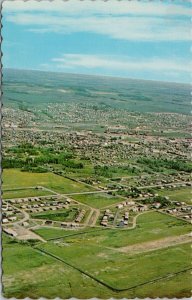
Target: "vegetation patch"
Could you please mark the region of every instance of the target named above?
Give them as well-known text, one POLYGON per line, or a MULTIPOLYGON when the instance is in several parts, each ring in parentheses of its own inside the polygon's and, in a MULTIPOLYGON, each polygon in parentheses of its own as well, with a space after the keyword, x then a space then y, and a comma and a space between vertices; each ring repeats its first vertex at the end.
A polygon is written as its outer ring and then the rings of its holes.
POLYGON ((72 198, 80 202, 88 205, 95 208, 101 208, 106 206, 111 205, 115 203, 122 202, 122 199, 116 196, 109 195, 108 193, 96 193, 92 194, 74 195, 73 194, 72 198))

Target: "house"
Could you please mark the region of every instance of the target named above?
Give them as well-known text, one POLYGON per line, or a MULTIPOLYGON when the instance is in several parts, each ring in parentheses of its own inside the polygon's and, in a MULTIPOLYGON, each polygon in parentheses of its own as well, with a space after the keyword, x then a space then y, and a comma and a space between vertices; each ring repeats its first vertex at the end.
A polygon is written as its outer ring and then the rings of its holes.
POLYGON ((105 215, 109 215, 110 214, 110 210, 108 209, 105 210, 105 215))
POLYGON ((23 222, 22 225, 26 227, 27 226, 30 224, 27 222, 23 222))
POLYGON ((2 221, 3 225, 4 224, 9 222, 7 218, 4 218, 2 221))
POLYGON ((116 207, 119 209, 123 208, 123 205, 122 204, 118 204, 116 207))
POLYGON ((125 211, 124 220, 128 220, 129 216, 129 214, 130 213, 126 212, 125 211))
POLYGON ((140 211, 139 210, 139 208, 137 207, 133 207, 131 210, 131 211, 136 212, 140 211))
POLYGON ((45 225, 49 225, 53 223, 51 222, 53 221, 47 220, 45 221, 45 225))
POLYGON ((114 214, 109 214, 109 218, 112 219, 114 219, 114 214))
POLYGON ((185 215, 184 218, 186 219, 190 219, 190 216, 189 215, 185 215))
POLYGON ((11 221, 16 221, 17 219, 17 217, 15 216, 11 217, 9 217, 8 220, 11 221))
POLYGON ((127 201, 127 205, 134 205, 136 203, 133 201, 127 201))
POLYGON ((161 203, 157 202, 156 203, 155 202, 153 206, 157 209, 161 207, 161 203))
POLYGON ((14 237, 18 236, 17 235, 17 232, 15 231, 11 228, 3 228, 3 231, 8 234, 14 237))
POLYGON ((107 220, 105 221, 102 220, 100 224, 103 226, 107 226, 108 222, 107 220))

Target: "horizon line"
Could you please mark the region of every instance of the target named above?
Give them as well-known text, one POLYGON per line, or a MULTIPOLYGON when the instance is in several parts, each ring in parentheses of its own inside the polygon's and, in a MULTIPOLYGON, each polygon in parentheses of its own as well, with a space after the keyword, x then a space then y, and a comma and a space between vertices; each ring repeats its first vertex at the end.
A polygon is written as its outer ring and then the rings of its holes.
POLYGON ((97 74, 78 73, 67 72, 57 71, 48 70, 36 69, 27 69, 19 68, 3 67, 3 65, 1 69, 3 74, 3 70, 7 70, 24 71, 33 71, 45 73, 50 73, 63 74, 68 75, 66 74, 73 75, 87 76, 98 77, 106 77, 114 79, 122 79, 144 81, 148 81, 164 83, 168 83, 184 85, 191 85, 191 82, 176 82, 172 81, 156 80, 152 79, 134 78, 121 76, 97 74))

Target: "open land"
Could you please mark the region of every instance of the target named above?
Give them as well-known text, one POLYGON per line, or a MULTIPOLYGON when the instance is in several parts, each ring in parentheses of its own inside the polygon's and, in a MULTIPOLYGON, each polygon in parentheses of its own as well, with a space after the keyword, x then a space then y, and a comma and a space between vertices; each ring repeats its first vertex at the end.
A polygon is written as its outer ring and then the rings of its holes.
POLYGON ((188 86, 181 84, 152 82, 74 75, 56 74, 28 71, 6 70, 4 78, 3 159, 3 192, 2 215, 3 237, 3 286, 4 296, 20 298, 58 297, 66 299, 73 297, 84 299, 96 297, 104 299, 110 298, 161 297, 180 298, 191 296, 190 274, 191 270, 190 238, 191 224, 191 185, 190 136, 189 131, 191 119, 188 104, 188 86))

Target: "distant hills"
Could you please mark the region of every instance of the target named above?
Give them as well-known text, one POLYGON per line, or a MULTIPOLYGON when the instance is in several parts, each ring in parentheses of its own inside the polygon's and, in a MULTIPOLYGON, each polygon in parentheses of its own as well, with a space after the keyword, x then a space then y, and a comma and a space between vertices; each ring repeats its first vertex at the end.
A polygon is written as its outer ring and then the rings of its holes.
POLYGON ((3 102, 5 106, 18 107, 22 105, 33 106, 33 105, 53 103, 71 102, 78 103, 94 103, 103 107, 109 107, 119 109, 125 109, 130 111, 145 112, 169 112, 186 114, 190 114, 191 105, 190 104, 190 85, 184 84, 160 82, 140 80, 99 76, 84 75, 35 71, 23 70, 3 69, 3 102))

